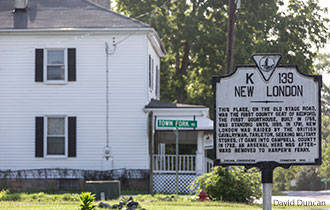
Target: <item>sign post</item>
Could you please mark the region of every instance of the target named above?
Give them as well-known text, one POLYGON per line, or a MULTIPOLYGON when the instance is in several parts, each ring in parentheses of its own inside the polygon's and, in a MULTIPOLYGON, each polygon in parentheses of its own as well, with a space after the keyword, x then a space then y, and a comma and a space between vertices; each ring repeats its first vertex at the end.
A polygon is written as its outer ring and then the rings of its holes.
POLYGON ((256 65, 242 66, 237 67, 235 72, 229 75, 213 77, 214 103, 215 112, 214 129, 215 127, 214 137, 215 165, 227 166, 232 165, 239 165, 249 167, 258 167, 262 172, 263 194, 263 209, 271 209, 271 194, 273 169, 279 166, 287 168, 293 165, 321 165, 321 117, 320 100, 322 81, 322 76, 316 75, 308 75, 301 73, 296 65, 277 66, 281 57, 279 54, 257 54, 252 57, 256 65))
POLYGON ((178 162, 179 145, 179 135, 178 126, 176 126, 176 193, 178 196, 178 170, 179 166, 178 168, 178 164, 179 160, 178 162))
POLYGON ((176 194, 178 194, 178 183, 179 183, 178 179, 178 175, 179 163, 178 159, 179 147, 179 128, 196 128, 197 126, 197 121, 193 120, 164 120, 160 119, 159 121, 158 119, 158 127, 175 127, 176 139, 176 156, 175 160, 176 176, 176 194))

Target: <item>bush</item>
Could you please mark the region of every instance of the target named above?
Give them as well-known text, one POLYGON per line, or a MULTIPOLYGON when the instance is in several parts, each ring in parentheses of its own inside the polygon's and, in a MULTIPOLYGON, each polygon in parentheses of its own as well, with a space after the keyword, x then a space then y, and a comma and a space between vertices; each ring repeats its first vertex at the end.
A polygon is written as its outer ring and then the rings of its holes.
POLYGON ((240 202, 247 203, 252 201, 261 197, 261 183, 260 172, 254 169, 251 169, 247 172, 244 167, 233 167, 227 168, 219 167, 215 167, 213 171, 209 173, 203 175, 197 178, 192 184, 191 189, 198 189, 198 193, 202 189, 204 189, 210 198, 214 200, 218 200, 232 202, 240 202))
POLYGON ((96 209, 96 205, 92 204, 93 203, 95 199, 94 195, 93 195, 89 192, 83 192, 81 193, 79 198, 81 203, 80 205, 80 209, 83 210, 92 210, 96 209))

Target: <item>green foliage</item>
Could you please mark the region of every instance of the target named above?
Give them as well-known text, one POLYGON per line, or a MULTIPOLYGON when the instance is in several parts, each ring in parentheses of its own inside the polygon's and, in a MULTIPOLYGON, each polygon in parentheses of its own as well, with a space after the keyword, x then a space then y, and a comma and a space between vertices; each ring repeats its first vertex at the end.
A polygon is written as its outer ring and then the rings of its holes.
POLYGON ((330 73, 330 54, 328 53, 320 53, 318 54, 317 55, 315 65, 315 69, 316 69, 318 73, 322 74, 323 73, 330 73))
MULTIPOLYGON (((315 60, 314 67, 317 73, 320 74, 330 73, 330 54, 328 53, 319 53, 316 58, 315 60)), ((324 83, 321 90, 321 104, 322 114, 326 116, 329 116, 330 114, 330 87, 328 86, 324 83)))
POLYGON ((55 201, 59 202, 64 201, 78 201, 79 199, 79 195, 77 194, 71 194, 67 193, 61 194, 48 194, 43 192, 35 193, 13 193, 8 190, 1 190, 0 193, 0 201, 55 201))
POLYGON ((330 87, 325 84, 323 84, 321 91, 321 106, 322 114, 325 116, 329 116, 330 114, 330 87))
MULTIPOLYGON (((211 83, 211 76, 224 74, 228 14, 228 0, 117 0, 117 5, 119 12, 150 24, 160 35, 168 53, 162 61, 161 70, 161 99, 172 102, 202 104, 212 108, 213 101, 211 83)), ((326 10, 319 7, 317 0, 305 0, 287 1, 287 10, 283 6, 283 0, 249 0, 242 3, 236 25, 235 36, 234 64, 252 64, 251 55, 257 52, 272 53, 281 53, 283 57, 281 63, 298 64, 300 70, 306 73, 313 73, 313 62, 316 55, 315 51, 324 45, 328 37, 327 23, 330 21, 320 15, 326 10)))
POLYGON ((0 191, 0 201, 3 201, 5 197, 9 192, 9 190, 6 190, 4 189, 0 191))
POLYGON ((250 202, 261 197, 261 193, 260 172, 254 169, 250 169, 248 172, 244 167, 233 167, 227 168, 219 167, 215 167, 213 171, 209 173, 203 175, 197 178, 193 183, 191 187, 194 189, 197 185, 198 192, 203 188, 211 199, 224 201, 235 202, 250 202))
POLYGON ((323 189, 323 186, 321 182, 320 183, 320 178, 318 175, 317 166, 303 166, 296 175, 295 178, 296 182, 296 186, 295 189, 298 190, 319 190, 323 189))
POLYGON ((322 164, 319 170, 321 179, 322 178, 329 179, 330 177, 330 143, 328 143, 328 144, 324 146, 322 150, 323 154, 322 153, 323 158, 322 160, 322 164))
POLYGON ((95 200, 95 196, 89 192, 82 192, 80 195, 79 200, 80 198, 80 209, 83 210, 92 210, 96 209, 96 205, 93 204, 94 200, 95 200))
MULTIPOLYGON (((286 169, 279 167, 278 167, 274 170, 273 181, 274 179, 273 187, 273 191, 277 192, 291 190, 319 190, 323 189, 323 185, 320 181, 320 177, 323 177, 320 175, 320 171, 325 170, 323 171, 329 173, 326 169, 322 169, 323 163, 321 167, 317 166, 295 166, 288 168, 290 169, 286 169), (296 182, 296 186, 291 186, 291 180, 295 180, 296 182)), ((324 153, 323 155, 323 160, 325 160, 324 153)))
POLYGON ((319 176, 322 178, 329 179, 330 177, 330 120, 329 116, 323 115, 322 116, 322 164, 319 169, 319 176))
POLYGON ((285 172, 286 169, 285 169, 278 167, 273 172, 273 191, 277 192, 281 191, 285 191, 287 189, 286 185, 287 185, 286 173, 285 172))
POLYGON ((277 192, 281 191, 290 190, 294 190, 294 188, 295 187, 291 186, 291 180, 295 180, 295 178, 296 174, 300 171, 302 167, 300 166, 293 166, 288 169, 287 169, 280 167, 275 168, 273 172, 273 191, 277 192))
POLYGON ((10 191, 8 190, 4 190, 0 191, 0 201, 18 201, 23 200, 23 195, 19 193, 10 193, 10 191))

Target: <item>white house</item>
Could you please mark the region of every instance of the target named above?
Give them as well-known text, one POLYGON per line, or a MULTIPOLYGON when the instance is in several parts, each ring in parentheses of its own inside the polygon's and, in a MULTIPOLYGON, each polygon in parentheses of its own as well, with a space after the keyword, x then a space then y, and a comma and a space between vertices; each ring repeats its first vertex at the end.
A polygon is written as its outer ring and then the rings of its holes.
MULTIPOLYGON (((23 190, 35 185, 26 183, 45 183, 37 186, 49 188, 49 181, 54 179, 53 188, 62 188, 65 180, 71 180, 71 185, 81 185, 81 180, 89 179, 122 178, 134 180, 142 180, 142 185, 149 184, 149 176, 152 164, 151 137, 148 133, 148 117, 152 112, 154 117, 161 114, 153 104, 159 104, 160 58, 164 56, 165 51, 155 30, 148 25, 131 18, 121 15, 87 0, 1 0, 0 5, 0 175, 0 186, 9 187, 18 186, 23 190), (16 179, 25 179, 19 186, 16 179), (48 182, 43 182, 46 178, 48 182)), ((203 109, 204 117, 207 118, 208 108, 198 107, 203 109)), ((210 124, 206 130, 212 129, 210 124)), ((197 151, 204 151, 203 147, 197 151)))

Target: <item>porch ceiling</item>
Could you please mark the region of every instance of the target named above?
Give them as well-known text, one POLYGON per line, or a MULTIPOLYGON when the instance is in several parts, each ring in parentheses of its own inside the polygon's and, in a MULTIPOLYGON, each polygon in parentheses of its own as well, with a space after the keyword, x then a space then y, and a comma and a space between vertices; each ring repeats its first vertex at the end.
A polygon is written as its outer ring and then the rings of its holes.
MULTIPOLYGON (((157 131, 156 134, 156 141, 159 145, 159 143, 171 144, 175 144, 176 140, 175 132, 171 131, 157 131)), ((180 144, 197 144, 197 131, 180 131, 179 136, 179 140, 180 144)))

